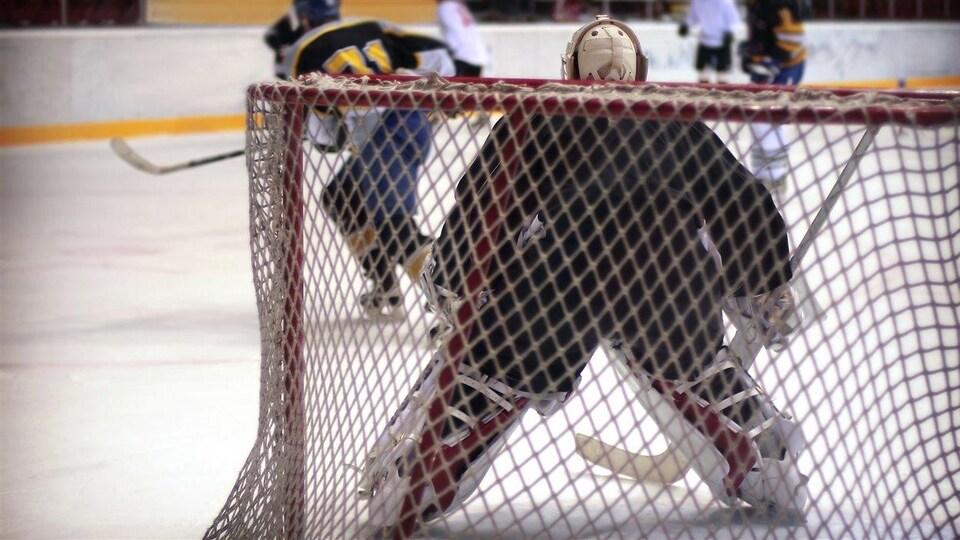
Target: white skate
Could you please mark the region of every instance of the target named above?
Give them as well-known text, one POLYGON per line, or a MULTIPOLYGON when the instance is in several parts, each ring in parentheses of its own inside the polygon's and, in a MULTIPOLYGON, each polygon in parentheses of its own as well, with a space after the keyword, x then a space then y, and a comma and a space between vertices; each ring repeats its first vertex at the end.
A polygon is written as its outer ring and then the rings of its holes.
POLYGON ((657 380, 644 373, 631 373, 639 380, 638 399, 651 416, 718 499, 732 506, 739 499, 761 509, 787 514, 801 514, 807 498, 806 478, 797 467, 797 456, 805 444, 799 427, 778 411, 726 349, 722 349, 714 360, 695 381, 687 382, 657 380), (725 393, 724 397, 710 395, 721 387, 725 393))

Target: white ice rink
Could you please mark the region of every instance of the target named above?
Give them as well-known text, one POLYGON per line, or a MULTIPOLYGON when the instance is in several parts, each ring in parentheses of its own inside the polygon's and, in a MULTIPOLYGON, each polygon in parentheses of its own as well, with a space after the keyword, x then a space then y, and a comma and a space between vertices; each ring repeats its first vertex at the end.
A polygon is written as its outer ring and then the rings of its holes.
MULTIPOLYGON (((0 385, 2 447, 0 536, 4 538, 199 538, 223 504, 254 437, 258 411, 259 339, 248 249, 246 172, 242 158, 164 177, 150 177, 120 162, 105 141, 2 149, 0 153, 0 278, 0 385)), ((243 146, 242 133, 135 140, 131 142, 155 160, 177 162, 243 146)))
MULTIPOLYGON (((246 169, 241 158, 160 177, 146 175, 119 161, 103 141, 0 149, 0 351, 0 538, 199 538, 224 504, 255 439, 258 418, 260 339, 250 265, 246 169)), ((857 519, 859 503, 877 506, 884 515, 901 509, 922 525, 909 533, 921 537, 956 529, 958 472, 957 441, 960 355, 955 334, 960 285, 946 268, 947 287, 918 290, 918 294, 946 294, 941 306, 914 313, 897 304, 898 295, 881 296, 884 306, 866 308, 870 287, 912 285, 909 276, 882 272, 879 256, 865 245, 886 245, 878 238, 847 242, 870 215, 843 220, 834 236, 849 251, 828 255, 842 262, 864 259, 847 283, 823 269, 810 275, 819 301, 842 300, 781 366, 794 366, 803 359, 816 368, 800 374, 762 359, 757 363, 767 376, 785 382, 773 392, 778 400, 789 398, 812 444, 804 466, 821 471, 811 478, 812 510, 804 527, 748 522, 722 509, 693 475, 651 499, 652 489, 587 466, 572 454, 572 436, 566 449, 538 456, 542 463, 564 463, 560 484, 546 479, 528 443, 515 446, 490 474, 536 483, 534 489, 561 489, 566 497, 588 494, 596 511, 565 513, 562 498, 536 516, 552 520, 550 537, 605 536, 632 513, 651 523, 667 520, 666 532, 692 537, 732 535, 745 528, 776 537, 901 536, 903 531, 874 529, 857 519), (902 349, 914 361, 922 357, 922 374, 939 374, 943 383, 928 396, 921 387, 930 383, 909 366, 876 383, 860 379, 874 370, 856 351, 883 351, 878 362, 895 366, 902 349), (947 477, 921 479, 902 490, 889 485, 897 472, 886 469, 905 455, 919 469, 947 477), (953 503, 925 514, 925 489, 954 486, 953 503), (891 421, 872 420, 882 433, 859 433, 857 415, 888 415, 891 421), (883 431, 908 426, 911 418, 937 432, 913 429, 906 442, 883 431), (917 355, 926 339, 947 340, 947 354, 917 355), (891 500, 871 500, 858 473, 863 472, 891 500), (835 494, 849 489, 868 500, 837 500, 835 494), (848 461, 832 461, 830 448, 840 448, 848 461), (687 497, 685 507, 670 510, 671 500, 687 497), (904 388, 896 377, 911 378, 918 387, 904 388), (907 448, 875 447, 888 439, 907 448), (874 462, 859 463, 856 456, 874 456, 874 462), (910 403, 918 395, 923 398, 919 409, 910 403), (946 332, 923 330, 946 324, 946 332), (833 410, 842 410, 843 418, 829 418, 833 410), (899 317, 922 317, 904 324, 899 317)), ((173 163, 243 147, 243 134, 132 138, 133 147, 158 163, 173 163)), ((575 409, 603 398, 623 404, 628 396, 599 358, 588 370, 575 409)), ((614 443, 633 437, 628 429, 598 416, 576 428, 614 443)), ((566 425, 526 418, 523 429, 532 437, 567 437, 566 425)), ((531 511, 522 496, 498 491, 484 496, 517 500, 514 512, 531 511)), ((430 534, 440 537, 457 534, 457 516, 430 534)), ((856 188, 852 200, 878 203, 868 189, 856 188)), ((809 221, 809 194, 792 202, 809 221)), ((945 203, 957 205, 955 165, 952 188, 945 203)), ((543 534, 543 530, 519 528, 509 534, 543 534)), ((622 423, 637 422, 636 406, 622 423)), ((898 215, 895 198, 887 211, 898 215)), ((832 178, 829 167, 817 174, 832 178)), ((958 231, 956 215, 949 230, 958 231)))

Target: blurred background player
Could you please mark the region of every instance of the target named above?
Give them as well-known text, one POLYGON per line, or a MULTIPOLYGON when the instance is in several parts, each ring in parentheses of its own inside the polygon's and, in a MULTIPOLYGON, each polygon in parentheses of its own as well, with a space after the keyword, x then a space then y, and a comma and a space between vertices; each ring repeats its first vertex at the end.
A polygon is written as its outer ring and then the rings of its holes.
POLYGON ((264 36, 264 42, 274 51, 274 74, 279 79, 285 79, 289 76, 284 71, 284 62, 290 46, 298 40, 305 32, 297 7, 297 2, 294 2, 288 11, 270 26, 264 36))
MULTIPOLYGON (((370 316, 393 318, 402 314, 403 301, 395 266, 399 265, 416 279, 429 246, 429 239, 422 234, 414 217, 418 207, 417 180, 432 145, 432 127, 422 110, 388 109, 351 110, 345 115, 336 109, 313 110, 308 120, 307 131, 319 149, 335 151, 350 147, 351 156, 326 187, 322 199, 324 209, 336 222, 371 283, 371 288, 360 297, 360 303, 370 316)), ((304 33, 285 52, 281 75, 294 78, 306 74, 384 74, 397 73, 454 75, 453 60, 445 44, 431 37, 402 30, 386 21, 374 19, 352 19, 340 21, 339 0, 296 1, 294 8, 304 33)))
MULTIPOLYGON (((754 84, 796 85, 802 81, 808 52, 806 47, 803 20, 808 11, 806 0, 746 0, 748 37, 740 48, 742 67, 754 84)), ((784 179, 789 170, 788 155, 788 142, 782 126, 751 122, 751 130, 756 141, 751 153, 751 169, 757 177, 775 191, 784 189, 784 179)))
MULTIPOLYGON (((484 68, 490 61, 488 48, 482 37, 474 16, 463 0, 437 0, 437 18, 442 37, 452 52, 456 69, 456 77, 481 77, 484 68)), ((471 125, 477 126, 489 124, 489 115, 481 109, 474 112, 471 121, 471 125)))
POLYGON ((686 16, 679 26, 679 36, 686 37, 692 27, 699 27, 698 44, 695 59, 695 65, 700 83, 711 83, 711 70, 716 72, 716 83, 726 83, 732 63, 732 46, 734 38, 734 30, 742 23, 733 0, 691 0, 686 16))
POLYGON ((466 77, 481 77, 483 69, 489 62, 489 52, 473 15, 463 0, 437 0, 437 18, 443 40, 451 50, 454 60, 457 76, 466 77))
MULTIPOLYGON (((559 409, 576 387, 581 371, 599 346, 613 342, 615 355, 642 384, 638 399, 668 437, 676 443, 717 498, 730 505, 739 499, 761 508, 787 513, 801 510, 807 495, 794 461, 802 446, 798 428, 777 410, 725 344, 720 303, 731 297, 746 298, 766 322, 775 323, 778 310, 789 310, 789 250, 785 224, 769 193, 702 122, 535 115, 519 126, 500 120, 457 186, 457 197, 424 274, 424 288, 438 312, 445 313, 454 330, 371 451, 360 489, 370 500, 370 524, 387 528, 400 523, 405 535, 414 521, 428 521, 456 509, 475 489, 527 409, 545 416, 559 409), (509 197, 492 192, 493 180, 506 168, 507 158, 517 164, 509 179, 509 197), (477 245, 491 245, 489 255, 473 251, 477 245)), ((617 81, 645 81, 648 62, 634 33, 623 23, 600 15, 575 33, 564 55, 563 78, 617 81)), ((784 329, 771 326, 764 335, 770 343, 783 340, 784 329)))

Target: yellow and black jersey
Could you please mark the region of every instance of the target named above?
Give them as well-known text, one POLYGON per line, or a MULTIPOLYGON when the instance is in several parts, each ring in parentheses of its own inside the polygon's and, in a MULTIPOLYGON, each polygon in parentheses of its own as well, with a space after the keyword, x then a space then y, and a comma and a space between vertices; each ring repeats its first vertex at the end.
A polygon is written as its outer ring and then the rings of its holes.
POLYGON ((784 67, 790 67, 804 61, 808 54, 805 44, 804 26, 802 21, 803 13, 800 0, 755 0, 747 3, 747 22, 749 34, 749 42, 754 46, 754 50, 761 50, 784 67))
POLYGON ((434 71, 443 76, 452 76, 455 72, 452 56, 443 42, 429 36, 407 32, 383 20, 371 19, 354 19, 334 22, 315 29, 302 36, 291 48, 287 55, 284 68, 285 74, 291 77, 318 72, 330 74, 390 74, 402 69, 424 74, 434 71))

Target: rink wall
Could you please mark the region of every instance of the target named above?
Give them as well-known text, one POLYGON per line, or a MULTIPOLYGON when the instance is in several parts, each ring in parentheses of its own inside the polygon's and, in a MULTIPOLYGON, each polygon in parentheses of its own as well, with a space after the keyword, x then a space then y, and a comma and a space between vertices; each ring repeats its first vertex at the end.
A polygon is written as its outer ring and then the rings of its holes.
MULTIPOLYGON (((244 89, 250 84, 272 78, 272 54, 262 42, 263 27, 232 27, 174 28, 152 27, 135 29, 15 30, 0 33, 0 145, 169 133, 242 129, 244 89)), ((893 85, 920 79, 960 83, 960 24, 952 23, 808 23, 809 56, 806 83, 893 85)), ((483 30, 493 57, 487 73, 492 77, 558 78, 561 53, 576 24, 537 24, 533 25, 484 25, 483 30)), ((677 38, 675 24, 654 22, 633 23, 651 59, 651 81, 695 81, 692 65, 695 40, 677 38)), ((421 26, 416 29, 436 35, 436 26, 421 26)), ((746 77, 739 73, 732 82, 746 82, 746 77)))

